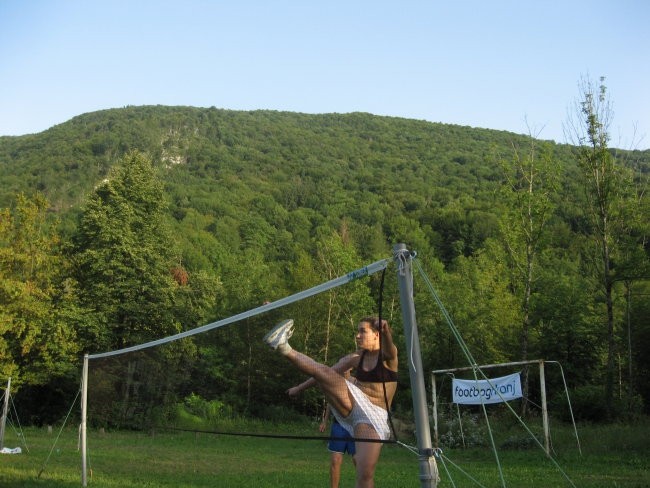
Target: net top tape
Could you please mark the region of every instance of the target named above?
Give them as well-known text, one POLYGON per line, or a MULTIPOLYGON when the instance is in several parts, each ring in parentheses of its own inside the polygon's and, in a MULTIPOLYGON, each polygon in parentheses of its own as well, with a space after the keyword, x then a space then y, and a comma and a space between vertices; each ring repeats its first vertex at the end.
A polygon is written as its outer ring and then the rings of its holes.
POLYGON ((377 272, 384 270, 390 262, 390 258, 386 258, 350 272, 344 275, 308 289, 221 320, 170 336, 140 344, 116 350, 100 353, 86 355, 89 360, 109 357, 141 350, 171 342, 215 329, 250 317, 255 316, 323 292, 377 272))

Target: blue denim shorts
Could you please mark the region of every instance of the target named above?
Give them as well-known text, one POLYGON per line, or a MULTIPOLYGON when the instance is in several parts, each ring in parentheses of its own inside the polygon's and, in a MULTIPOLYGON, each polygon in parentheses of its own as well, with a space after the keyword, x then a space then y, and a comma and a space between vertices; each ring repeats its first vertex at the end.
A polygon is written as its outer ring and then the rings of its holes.
POLYGON ((344 454, 346 452, 352 456, 356 453, 354 440, 345 440, 353 436, 336 421, 332 423, 330 434, 330 437, 335 438, 328 441, 328 450, 332 452, 336 452, 344 454))

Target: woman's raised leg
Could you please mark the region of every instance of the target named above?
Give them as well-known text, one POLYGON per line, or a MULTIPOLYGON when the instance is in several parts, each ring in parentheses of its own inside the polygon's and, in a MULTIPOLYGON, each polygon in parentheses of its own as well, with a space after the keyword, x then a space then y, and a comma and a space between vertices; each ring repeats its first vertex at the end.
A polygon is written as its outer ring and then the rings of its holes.
POLYGON ((264 337, 264 341, 271 347, 281 353, 288 359, 301 371, 314 379, 330 404, 344 417, 348 416, 353 406, 353 400, 349 391, 344 377, 329 366, 319 363, 310 357, 290 347, 288 340, 293 333, 293 320, 289 319, 278 324, 264 337))

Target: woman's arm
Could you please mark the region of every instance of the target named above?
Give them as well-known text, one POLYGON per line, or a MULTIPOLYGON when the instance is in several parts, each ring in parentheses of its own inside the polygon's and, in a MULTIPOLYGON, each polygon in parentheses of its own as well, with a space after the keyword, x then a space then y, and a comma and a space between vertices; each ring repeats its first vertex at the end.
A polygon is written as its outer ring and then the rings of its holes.
POLYGON ((398 363, 397 349, 393 341, 391 329, 386 320, 382 320, 381 333, 381 350, 383 358, 388 368, 394 371, 397 371, 398 363))
POLYGON ((328 403, 325 408, 321 422, 319 426, 319 430, 320 432, 324 432, 326 428, 330 415, 330 408, 329 403, 328 403))

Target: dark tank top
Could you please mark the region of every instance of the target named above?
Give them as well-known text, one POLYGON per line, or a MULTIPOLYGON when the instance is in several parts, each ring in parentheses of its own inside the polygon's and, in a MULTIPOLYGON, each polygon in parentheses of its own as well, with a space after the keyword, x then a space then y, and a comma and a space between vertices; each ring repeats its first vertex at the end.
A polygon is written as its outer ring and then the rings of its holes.
POLYGON ((357 367, 355 377, 360 381, 377 383, 390 382, 397 382, 398 378, 397 372, 391 370, 386 368, 381 358, 381 351, 378 357, 378 361, 374 368, 369 371, 363 370, 362 365, 367 351, 363 350, 358 369, 357 367))

